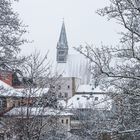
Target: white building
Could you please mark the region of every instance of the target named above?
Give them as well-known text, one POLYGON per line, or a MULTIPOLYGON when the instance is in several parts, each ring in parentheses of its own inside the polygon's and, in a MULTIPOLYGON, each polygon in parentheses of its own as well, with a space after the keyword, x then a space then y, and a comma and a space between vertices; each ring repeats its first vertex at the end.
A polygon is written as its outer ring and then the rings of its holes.
MULTIPOLYGON (((66 136, 69 136, 69 133, 71 129, 71 124, 70 126, 71 121, 71 117, 73 114, 66 111, 55 109, 47 107, 28 107, 26 106, 22 107, 16 107, 12 109, 8 112, 4 114, 3 121, 3 122, 7 123, 11 121, 11 117, 13 121, 14 124, 17 120, 21 120, 24 123, 28 121, 26 120, 33 120, 31 124, 29 123, 28 125, 30 126, 39 124, 37 128, 40 129, 41 133, 41 137, 46 137, 42 139, 48 138, 47 137, 47 134, 56 129, 57 133, 59 133, 61 136, 64 132, 66 136), (42 123, 37 123, 38 121, 42 123)), ((18 139, 20 135, 21 134, 15 133, 16 138, 18 139)), ((34 131, 37 129, 33 128, 33 132, 34 131)), ((7 132, 4 134, 8 133, 8 129, 7 132)))
POLYGON ((78 78, 74 77, 63 77, 59 78, 59 79, 56 85, 56 93, 58 98, 60 99, 64 99, 66 100, 70 98, 75 95, 76 91, 78 88, 81 82, 82 81, 78 78))
POLYGON ((102 88, 98 87, 94 89, 93 90, 92 86, 88 85, 80 85, 76 92, 77 93, 66 102, 60 102, 60 106, 61 104, 64 108, 71 109, 89 109, 104 110, 108 110, 108 111, 112 109, 112 105, 113 101, 109 95, 108 94, 108 93, 100 89, 102 88))

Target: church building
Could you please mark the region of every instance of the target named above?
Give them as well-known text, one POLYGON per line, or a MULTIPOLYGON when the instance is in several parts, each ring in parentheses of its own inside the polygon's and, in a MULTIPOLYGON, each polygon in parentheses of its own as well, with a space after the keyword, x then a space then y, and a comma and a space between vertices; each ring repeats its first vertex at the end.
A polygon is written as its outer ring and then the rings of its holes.
POLYGON ((59 39, 57 45, 56 63, 56 72, 64 77, 73 77, 81 79, 81 84, 89 84, 90 79, 89 62, 83 55, 78 52, 75 51, 75 54, 72 54, 71 51, 74 48, 69 47, 67 39, 66 31, 64 22, 63 21, 62 26, 59 39))

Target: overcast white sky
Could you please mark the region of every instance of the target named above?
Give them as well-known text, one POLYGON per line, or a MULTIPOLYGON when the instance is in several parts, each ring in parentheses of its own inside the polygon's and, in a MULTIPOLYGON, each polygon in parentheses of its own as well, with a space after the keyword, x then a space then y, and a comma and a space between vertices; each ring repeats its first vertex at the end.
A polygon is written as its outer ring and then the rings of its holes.
POLYGON ((28 54, 34 50, 34 47, 41 51, 41 53, 44 53, 48 51, 46 50, 50 50, 50 55, 55 54, 57 41, 58 41, 59 36, 63 17, 65 20, 65 22, 69 47, 78 46, 85 43, 86 42, 90 44, 93 44, 97 46, 101 44, 101 42, 104 44, 112 45, 117 44, 119 36, 117 34, 120 30, 118 26, 115 22, 108 22, 106 18, 102 17, 101 17, 95 13, 96 10, 105 6, 109 4, 108 0, 21 0, 17 3, 16 3, 14 8, 20 15, 20 17, 26 25, 29 25, 28 29, 30 34, 26 37, 30 39, 35 41, 31 44, 26 44, 27 47, 25 48, 23 52, 28 54))

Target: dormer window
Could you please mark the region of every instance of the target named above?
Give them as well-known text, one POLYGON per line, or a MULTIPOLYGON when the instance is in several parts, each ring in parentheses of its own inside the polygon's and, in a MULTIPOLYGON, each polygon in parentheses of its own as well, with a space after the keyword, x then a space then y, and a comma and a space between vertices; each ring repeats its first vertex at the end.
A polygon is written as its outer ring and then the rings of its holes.
POLYGON ((77 97, 77 101, 78 100, 81 98, 77 97))

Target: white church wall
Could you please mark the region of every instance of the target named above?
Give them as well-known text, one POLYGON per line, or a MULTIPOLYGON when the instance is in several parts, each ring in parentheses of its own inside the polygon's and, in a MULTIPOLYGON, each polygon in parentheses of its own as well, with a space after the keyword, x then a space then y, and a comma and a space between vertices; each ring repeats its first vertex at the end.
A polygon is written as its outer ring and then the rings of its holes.
POLYGON ((57 89, 57 97, 60 99, 68 99, 75 95, 76 90, 80 84, 80 79, 79 78, 71 77, 63 77, 58 80, 57 89))

